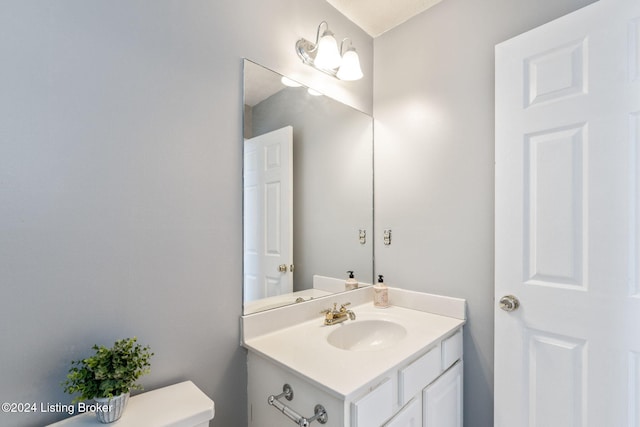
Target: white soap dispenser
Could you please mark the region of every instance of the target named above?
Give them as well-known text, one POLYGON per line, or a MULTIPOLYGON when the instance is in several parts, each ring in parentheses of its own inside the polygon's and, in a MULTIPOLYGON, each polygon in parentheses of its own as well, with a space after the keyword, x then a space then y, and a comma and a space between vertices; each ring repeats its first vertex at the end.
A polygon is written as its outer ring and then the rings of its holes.
POLYGON ((355 279, 353 271, 347 271, 348 275, 349 275, 346 281, 345 282, 345 290, 353 290, 358 288, 358 281, 355 279))
POLYGON ((378 283, 373 286, 374 294, 374 306, 378 308, 385 308, 389 307, 388 289, 383 280, 383 275, 378 275, 378 283))

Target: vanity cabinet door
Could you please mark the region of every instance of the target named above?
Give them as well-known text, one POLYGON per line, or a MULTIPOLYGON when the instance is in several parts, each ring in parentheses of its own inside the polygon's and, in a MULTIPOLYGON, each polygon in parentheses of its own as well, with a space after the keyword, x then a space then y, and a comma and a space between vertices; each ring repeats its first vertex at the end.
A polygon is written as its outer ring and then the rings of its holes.
POLYGON ((392 419, 388 423, 384 424, 384 427, 422 427, 422 402, 419 396, 415 398, 392 419))
POLYGON ((393 404, 395 397, 393 387, 393 383, 390 379, 386 379, 383 383, 361 398, 351 404, 352 427, 365 427, 380 426, 393 415, 393 404))
POLYGON ((424 427, 462 427, 463 423, 463 362, 460 360, 437 380, 423 391, 423 413, 424 427))
POLYGON ((442 365, 443 371, 446 370, 458 360, 462 358, 463 352, 463 338, 462 329, 459 329, 456 333, 442 342, 442 365))
POLYGON ((441 360, 441 347, 440 344, 433 348, 403 369, 400 369, 398 374, 399 384, 399 395, 401 405, 404 405, 417 394, 419 394, 424 388, 438 377, 442 371, 441 360))

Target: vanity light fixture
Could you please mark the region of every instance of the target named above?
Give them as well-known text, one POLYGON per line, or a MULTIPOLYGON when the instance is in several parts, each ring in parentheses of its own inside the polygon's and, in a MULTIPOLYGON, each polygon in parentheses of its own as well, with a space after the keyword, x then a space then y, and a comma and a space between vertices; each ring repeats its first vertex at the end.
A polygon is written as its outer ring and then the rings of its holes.
POLYGON ((322 21, 318 27, 315 44, 303 38, 299 39, 296 44, 296 52, 305 64, 309 65, 323 72, 339 79, 349 81, 361 79, 363 75, 361 69, 358 55, 350 41, 345 52, 342 51, 346 40, 351 40, 347 38, 343 40, 339 50, 334 34, 330 31, 326 21, 322 21), (321 31, 324 25, 324 31, 321 31))

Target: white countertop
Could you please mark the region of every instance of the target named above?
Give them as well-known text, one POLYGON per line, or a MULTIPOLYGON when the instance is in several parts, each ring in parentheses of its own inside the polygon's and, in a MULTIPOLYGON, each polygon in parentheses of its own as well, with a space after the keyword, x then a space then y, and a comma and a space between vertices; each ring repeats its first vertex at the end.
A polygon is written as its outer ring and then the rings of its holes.
POLYGON ((349 307, 357 316, 356 320, 348 320, 341 324, 326 327, 323 323, 323 316, 319 314, 312 319, 270 332, 245 338, 244 346, 283 367, 302 376, 319 387, 341 398, 347 398, 392 368, 410 361, 464 324, 464 319, 440 315, 418 310, 394 306, 384 309, 375 308, 370 301, 356 306, 349 307), (368 319, 387 320, 402 324, 407 330, 407 335, 392 347, 370 351, 357 351, 343 350, 328 344, 326 337, 334 330, 352 322, 368 319))

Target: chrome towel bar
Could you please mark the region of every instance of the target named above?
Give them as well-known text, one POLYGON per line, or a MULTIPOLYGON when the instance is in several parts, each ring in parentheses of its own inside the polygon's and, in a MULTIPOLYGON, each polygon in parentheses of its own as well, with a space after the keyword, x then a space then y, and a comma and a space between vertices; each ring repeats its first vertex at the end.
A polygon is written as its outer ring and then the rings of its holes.
POLYGON ((304 417, 291 408, 286 405, 279 400, 284 397, 289 401, 292 401, 294 395, 292 387, 288 384, 283 384, 283 392, 276 396, 270 395, 267 400, 269 405, 273 406, 281 412, 300 427, 308 427, 313 421, 317 421, 321 424, 325 424, 328 419, 328 415, 325 409, 322 405, 318 404, 314 407, 314 415, 309 418, 304 417))

